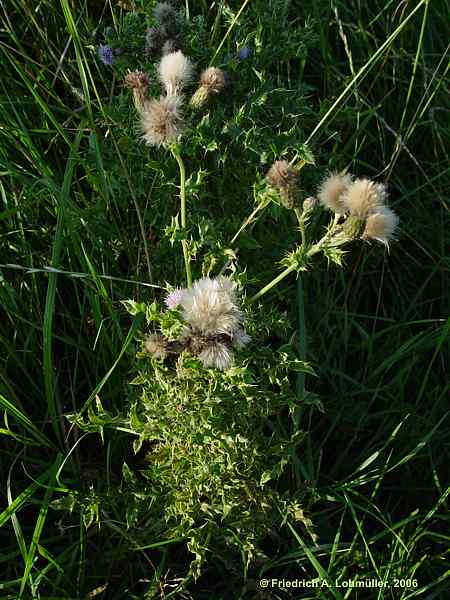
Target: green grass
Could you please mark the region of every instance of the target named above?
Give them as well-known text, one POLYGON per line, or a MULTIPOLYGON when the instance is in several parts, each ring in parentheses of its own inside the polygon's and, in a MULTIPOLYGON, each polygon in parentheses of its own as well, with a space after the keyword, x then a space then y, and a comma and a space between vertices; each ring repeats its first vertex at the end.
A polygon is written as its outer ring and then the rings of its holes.
POLYGON ((203 68, 212 63, 229 71, 231 81, 224 95, 213 102, 206 118, 199 118, 182 153, 186 169, 187 224, 195 240, 194 280, 209 270, 215 276, 229 259, 249 298, 281 271, 277 264, 299 239, 296 218, 270 203, 252 215, 259 180, 276 158, 306 160, 301 172, 305 195, 311 195, 327 169, 344 169, 388 183, 392 207, 401 218, 401 236, 388 253, 376 245, 355 245, 346 256, 344 271, 321 265, 303 276, 301 288, 292 274, 254 303, 254 319, 268 319, 267 346, 288 345, 311 363, 316 375, 299 376, 297 393, 306 399, 297 418, 304 437, 293 464, 278 483, 279 490, 297 496, 318 537, 317 542, 287 519, 264 543, 265 557, 254 560, 247 569, 239 557, 208 553, 204 574, 195 582, 187 573, 191 557, 182 539, 138 535, 152 529, 145 516, 133 529, 117 491, 124 478, 123 463, 139 470, 141 464, 133 452, 133 438, 119 422, 119 415, 127 410, 141 318, 128 315, 120 301, 150 302, 161 297, 160 286, 185 284, 185 260, 171 219, 179 209, 179 167, 170 153, 145 147, 138 139, 134 107, 121 82, 126 69, 142 66, 154 77, 154 65, 142 53, 142 32, 150 23, 149 3, 137 2, 137 19, 117 4, 13 0, 0 9, 0 307, 0 407, 5 417, 0 428, 0 596, 6 598, 263 598, 259 579, 324 579, 330 586, 295 591, 268 587, 269 598, 446 599, 449 584, 448 479, 449 262, 448 251, 450 172, 449 162, 448 39, 449 6, 441 0, 359 3, 270 0, 182 3, 189 17, 185 33, 186 52, 203 68), (102 435, 83 433, 63 416, 73 412, 93 416, 100 403, 115 422, 102 435), (115 26, 123 53, 111 70, 95 57, 107 25, 115 26), (331 582, 369 579, 418 581, 414 586, 367 589, 332 587, 331 582), (252 56, 240 63, 234 56, 243 45, 252 47, 252 56), (86 499, 70 511, 70 497, 75 491, 86 499))

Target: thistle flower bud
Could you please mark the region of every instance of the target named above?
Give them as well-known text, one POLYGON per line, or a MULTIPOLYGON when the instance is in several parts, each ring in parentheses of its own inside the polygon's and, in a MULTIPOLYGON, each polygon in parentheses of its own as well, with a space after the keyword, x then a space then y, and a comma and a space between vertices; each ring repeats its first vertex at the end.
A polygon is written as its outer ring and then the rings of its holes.
POLYGON ((288 209, 292 209, 299 205, 299 175, 296 169, 290 165, 286 160, 273 162, 273 164, 266 175, 266 180, 271 187, 279 191, 282 204, 288 209))
POLYGON ((124 82, 125 86, 133 91, 133 100, 137 111, 141 113, 143 110, 148 98, 148 92, 150 81, 148 75, 141 71, 129 71, 125 77, 124 82))
POLYGON ((181 51, 177 51, 164 56, 161 60, 158 67, 160 79, 166 89, 167 96, 174 96, 180 94, 184 86, 188 84, 192 78, 193 72, 193 64, 181 51))
POLYGON ((191 106, 198 108, 204 105, 211 96, 220 93, 224 89, 226 82, 225 72, 219 68, 211 67, 202 72, 200 79, 200 86, 192 97, 190 102, 191 106))
POLYGON ((154 8, 153 13, 154 18, 159 22, 163 24, 164 23, 176 20, 176 12, 174 7, 171 3, 167 2, 158 2, 154 8))
POLYGON ((177 308, 180 304, 183 296, 184 290, 185 289, 175 288, 174 290, 169 293, 166 297, 164 301, 165 305, 170 309, 174 309, 177 308))
POLYGON ((151 27, 147 29, 145 37, 145 53, 148 58, 159 55, 162 47, 166 40, 164 33, 158 28, 154 27, 151 27))
POLYGON ((180 110, 181 106, 181 98, 174 96, 162 97, 158 100, 153 100, 146 103, 141 114, 142 124, 142 128, 144 133, 143 137, 148 144, 158 146, 167 146, 176 140, 181 133, 183 128, 182 117, 180 110))
POLYGON ((344 215, 348 209, 343 200, 343 196, 352 182, 352 178, 350 174, 340 175, 342 174, 332 173, 324 179, 318 189, 317 196, 321 204, 332 211, 337 215, 344 215))
POLYGON ((318 203, 318 199, 312 196, 307 198, 303 201, 303 211, 306 212, 314 210, 317 206, 319 202, 318 203))
POLYGON ((390 241, 395 239, 395 232, 397 228, 399 220, 398 216, 389 208, 384 205, 375 212, 369 215, 366 221, 365 228, 361 237, 366 240, 374 239, 384 244, 388 247, 390 241))
POLYGON ((153 355, 157 359, 164 359, 167 354, 167 340, 160 334, 154 333, 147 336, 145 340, 144 347, 145 351, 153 355))

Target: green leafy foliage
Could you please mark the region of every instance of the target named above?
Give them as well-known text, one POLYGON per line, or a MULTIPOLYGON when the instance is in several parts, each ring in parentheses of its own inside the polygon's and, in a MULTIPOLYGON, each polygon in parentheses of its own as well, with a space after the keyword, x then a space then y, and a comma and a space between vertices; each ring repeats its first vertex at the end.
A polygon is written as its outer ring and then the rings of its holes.
MULTIPOLYGON (((292 498, 276 488, 276 483, 285 472, 303 439, 303 433, 291 427, 290 420, 298 401, 292 387, 292 375, 298 371, 311 372, 310 366, 297 359, 289 347, 276 352, 264 344, 264 327, 258 330, 253 328, 254 346, 242 356, 234 367, 224 372, 204 368, 199 361, 185 352, 175 359, 163 363, 144 352, 138 353, 137 373, 133 380, 129 411, 125 415, 113 417, 98 404, 97 411, 88 411, 86 421, 75 416, 69 419, 85 432, 97 431, 103 436, 105 428, 120 428, 135 436, 134 452, 145 452, 145 464, 134 472, 124 463, 120 493, 126 497, 127 525, 133 532, 133 538, 186 539, 189 550, 196 555, 190 570, 198 577, 208 552, 220 552, 232 548, 242 552, 245 567, 261 551, 260 544, 267 536, 274 535, 281 524, 277 507, 283 505, 285 511, 295 514, 299 498, 292 498), (145 529, 141 524, 144 514, 151 522, 145 529)), ((176 311, 155 313, 153 308, 151 321, 153 326, 158 322, 166 335, 173 334, 176 311)), ((92 506, 92 497, 90 493, 83 501, 83 506, 92 506)), ((128 309, 135 315, 136 306, 128 302, 128 309)))

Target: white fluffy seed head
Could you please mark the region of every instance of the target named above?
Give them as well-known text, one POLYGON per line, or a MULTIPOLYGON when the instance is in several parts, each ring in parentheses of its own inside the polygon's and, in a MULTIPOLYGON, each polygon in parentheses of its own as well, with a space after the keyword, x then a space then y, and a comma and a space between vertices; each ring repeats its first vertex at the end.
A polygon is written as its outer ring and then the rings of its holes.
POLYGON ((143 137, 148 144, 159 146, 166 146, 175 141, 181 133, 183 129, 182 115, 180 110, 182 102, 181 98, 174 96, 162 97, 158 100, 153 100, 146 102, 141 113, 141 121, 143 133, 143 137))
POLYGON ((200 78, 200 84, 207 89, 209 94, 219 94, 224 89, 226 82, 225 75, 224 71, 218 68, 214 67, 209 67, 202 72, 200 78))
POLYGON ((214 279, 203 278, 195 282, 191 288, 185 290, 181 302, 181 306, 183 317, 193 330, 205 335, 226 334, 233 338, 243 319, 242 314, 237 304, 235 287, 232 281, 224 277, 219 277, 214 279))
POLYGON ((212 367, 221 370, 226 370, 231 366, 233 359, 232 353, 228 347, 224 344, 216 341, 213 341, 206 346, 198 356, 204 367, 208 368, 212 367))
POLYGON ((158 67, 159 75, 161 81, 165 87, 167 95, 170 96, 179 95, 184 87, 192 80, 194 68, 192 62, 180 51, 179 51, 166 54, 161 60, 158 67))
POLYGON ((343 201, 343 196, 344 194, 352 183, 352 178, 350 174, 340 175, 342 174, 332 173, 324 179, 319 188, 317 194, 318 199, 322 205, 331 210, 338 215, 342 215, 346 213, 347 209, 343 201))
POLYGON ((158 359, 166 357, 167 351, 167 342, 161 334, 153 333, 146 337, 144 345, 144 349, 158 359))
POLYGON ((359 218, 364 219, 374 212, 378 212, 380 208, 384 206, 387 195, 386 187, 382 184, 377 184, 369 179, 366 178, 362 179, 357 179, 350 185, 342 196, 342 200, 347 210, 353 215, 359 218))
POLYGON ((398 216, 389 208, 385 206, 382 206, 375 212, 369 215, 366 221, 365 228, 361 238, 366 239, 374 239, 388 246, 390 241, 395 240, 395 234, 399 220, 398 216))

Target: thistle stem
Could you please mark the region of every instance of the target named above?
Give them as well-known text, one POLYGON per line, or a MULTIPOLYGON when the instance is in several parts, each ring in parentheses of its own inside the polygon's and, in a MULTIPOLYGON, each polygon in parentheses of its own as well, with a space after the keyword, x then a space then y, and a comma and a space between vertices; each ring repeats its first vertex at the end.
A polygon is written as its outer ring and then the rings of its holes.
POLYGON ((240 234, 251 222, 259 211, 264 207, 263 203, 259 203, 255 208, 251 214, 244 220, 241 226, 234 236, 230 242, 230 245, 234 244, 234 243, 240 234))
MULTIPOLYGON (((174 145, 171 148, 172 153, 178 164, 180 175, 180 205, 181 227, 184 234, 186 233, 186 175, 184 163, 180 154, 178 146, 174 145)), ((187 239, 181 239, 186 273, 187 287, 192 287, 192 279, 189 252, 187 239)))
POLYGON ((292 265, 288 267, 281 273, 252 297, 249 302, 252 303, 258 299, 279 283, 281 281, 288 275, 292 272, 296 270, 296 265, 292 265))
POLYGON ((296 215, 299 226, 300 234, 301 232, 301 240, 302 246, 306 247, 306 238, 305 225, 302 216, 302 214, 299 208, 295 208, 294 211, 296 215))
MULTIPOLYGON (((323 247, 328 241, 338 226, 339 216, 335 215, 332 225, 328 232, 316 243, 310 246, 305 255, 306 258, 310 258, 322 250, 323 247)), ((297 265, 291 265, 265 286, 248 301, 252 303, 270 290, 292 272, 297 269, 297 265)), ((299 221, 300 230, 302 237, 302 246, 305 247, 306 243, 306 236, 302 216, 300 210, 296 209, 296 214, 299 221)))
MULTIPOLYGON (((297 295, 298 317, 298 350, 299 358, 302 362, 306 360, 306 327, 304 301, 305 295, 302 276, 299 275, 297 281, 297 295)), ((300 371, 297 374, 297 395, 299 402, 303 399, 305 392, 305 373, 300 371)), ((298 222, 303 246, 306 246, 306 235, 304 222, 300 210, 296 207, 295 212, 298 222)), ((299 426, 301 409, 299 405, 294 414, 294 422, 296 429, 299 426)))

